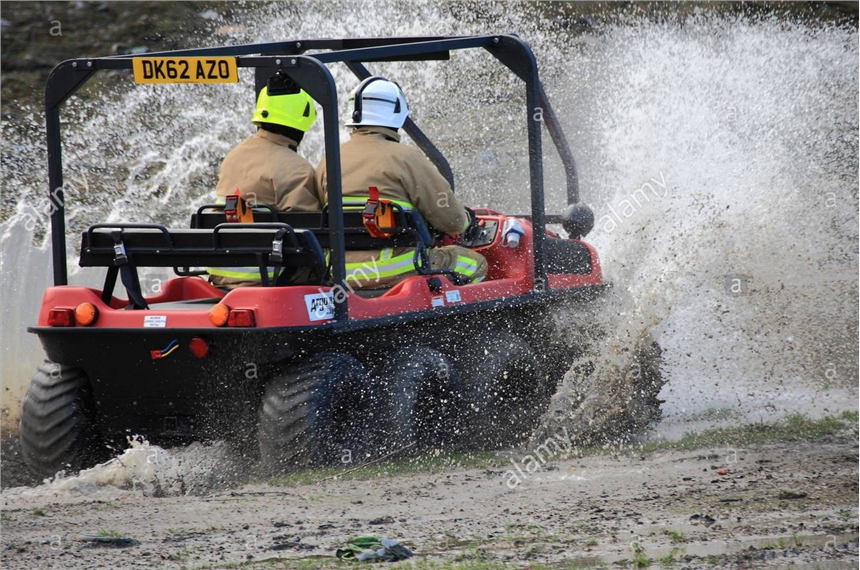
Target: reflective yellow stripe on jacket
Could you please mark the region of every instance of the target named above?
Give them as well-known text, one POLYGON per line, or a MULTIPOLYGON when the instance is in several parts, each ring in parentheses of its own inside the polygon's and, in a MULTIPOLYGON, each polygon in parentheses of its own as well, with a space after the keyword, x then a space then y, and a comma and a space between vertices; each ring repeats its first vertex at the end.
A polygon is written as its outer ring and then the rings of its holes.
MULTIPOLYGON (((342 200, 343 204, 347 208, 352 209, 360 207, 364 207, 370 197, 354 196, 344 196, 342 200)), ((414 206, 410 203, 405 201, 380 197, 380 199, 400 206, 405 210, 414 210, 414 206)))
MULTIPOLYGON (((210 267, 206 269, 208 274, 224 277, 248 280, 252 280, 261 281, 259 268, 249 267, 224 267, 214 268, 210 267)), ((274 268, 269 266, 268 271, 269 280, 274 278, 274 268)))
MULTIPOLYGON (((385 248, 379 251, 379 256, 368 261, 345 263, 346 273, 346 280, 348 284, 356 286, 365 286, 383 279, 393 277, 416 270, 414 262, 414 252, 410 250, 395 257, 393 248, 385 248)), ((345 196, 342 200, 345 209, 353 211, 364 207, 368 200, 369 196, 345 196)), ((406 210, 414 210, 414 206, 410 203, 405 201, 386 198, 379 198, 397 205, 406 210)))
POLYGON ((454 269, 455 272, 470 278, 478 271, 478 263, 473 259, 463 256, 458 255, 456 267, 454 269))

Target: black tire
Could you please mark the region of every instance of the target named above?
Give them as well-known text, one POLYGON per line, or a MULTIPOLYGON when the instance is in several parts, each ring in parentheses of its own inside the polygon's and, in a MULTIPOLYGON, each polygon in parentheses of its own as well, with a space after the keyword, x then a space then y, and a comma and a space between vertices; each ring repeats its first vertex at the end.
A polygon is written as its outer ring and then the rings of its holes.
POLYGON ((22 403, 22 409, 19 424, 19 433, 22 454, 26 462, 34 471, 43 476, 51 476, 62 470, 77 470, 91 466, 108 457, 107 448, 102 443, 95 425, 94 406, 89 380, 81 369, 45 361, 32 377, 22 403))
POLYGON ((515 445, 526 439, 531 433, 543 409, 542 396, 546 390, 539 360, 530 345, 520 337, 506 332, 490 331, 475 339, 457 357, 466 393, 467 421, 464 431, 464 446, 473 449, 496 449, 515 445))
POLYGON ((262 465, 269 472, 283 472, 292 468, 313 465, 347 464, 364 456, 366 449, 366 427, 373 419, 373 410, 367 405, 369 377, 361 363, 351 356, 338 352, 323 352, 305 357, 294 363, 267 384, 259 414, 258 440, 262 465))
POLYGON ((385 450, 394 450, 411 444, 415 449, 442 448, 452 445, 459 431, 462 414, 462 387, 458 373, 448 358, 434 349, 423 346, 407 346, 392 353, 374 375, 384 402, 383 432, 379 436, 385 450))

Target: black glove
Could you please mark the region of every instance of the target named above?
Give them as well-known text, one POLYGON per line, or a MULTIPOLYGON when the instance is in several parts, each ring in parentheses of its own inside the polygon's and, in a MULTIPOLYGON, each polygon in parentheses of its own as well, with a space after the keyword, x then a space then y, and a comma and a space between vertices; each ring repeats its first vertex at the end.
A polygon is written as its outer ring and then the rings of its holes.
POLYGON ((477 239, 480 235, 481 228, 480 227, 478 218, 472 209, 466 207, 465 209, 469 217, 469 226, 465 229, 461 235, 461 242, 470 243, 477 239))

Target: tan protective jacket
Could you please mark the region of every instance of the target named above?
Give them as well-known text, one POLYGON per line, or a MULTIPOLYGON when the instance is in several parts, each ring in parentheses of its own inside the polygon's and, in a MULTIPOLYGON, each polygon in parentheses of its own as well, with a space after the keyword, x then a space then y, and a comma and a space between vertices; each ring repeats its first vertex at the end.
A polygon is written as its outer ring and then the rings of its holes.
POLYGON ((312 165, 305 159, 296 154, 297 142, 285 136, 259 129, 256 134, 244 140, 230 151, 223 160, 215 192, 220 199, 234 193, 238 187, 244 199, 252 203, 272 205, 277 211, 317 211, 321 209, 312 165))
MULTIPOLYGON (((297 142, 282 135, 259 129, 256 134, 242 141, 225 156, 220 169, 219 181, 215 190, 220 202, 239 187, 241 196, 251 204, 269 204, 279 211, 321 211, 313 166, 308 161, 296 153, 297 142)), ((241 286, 260 285, 259 268, 230 267, 226 268, 209 268, 210 283, 218 287, 230 289, 241 286)))
MULTIPOLYGON (((353 131, 350 140, 341 146, 342 196, 368 197, 368 186, 377 186, 380 197, 409 202, 422 216, 427 223, 436 229, 451 234, 460 234, 468 227, 469 219, 462 203, 453 193, 448 183, 431 162, 416 148, 400 144, 400 137, 396 131, 381 127, 359 127, 353 131)), ((317 182, 323 203, 327 203, 326 166, 324 157, 317 167, 317 182)))
MULTIPOLYGON (((377 186, 380 197, 407 203, 420 213, 426 222, 434 228, 449 234, 460 234, 469 226, 469 218, 462 203, 453 193, 448 183, 431 162, 416 148, 400 144, 400 138, 395 130, 381 127, 359 127, 354 130, 349 141, 341 146, 342 191, 344 197, 368 197, 368 186, 377 186)), ((380 288, 390 286, 410 274, 415 274, 413 259, 414 248, 390 248, 385 250, 349 251, 345 253, 347 283, 356 288, 380 288)), ((451 246, 429 250, 431 268, 458 271, 480 281, 486 273, 486 263, 481 255, 461 247, 451 246)), ((317 167, 317 183, 323 203, 327 203, 326 165, 324 157, 317 167)))

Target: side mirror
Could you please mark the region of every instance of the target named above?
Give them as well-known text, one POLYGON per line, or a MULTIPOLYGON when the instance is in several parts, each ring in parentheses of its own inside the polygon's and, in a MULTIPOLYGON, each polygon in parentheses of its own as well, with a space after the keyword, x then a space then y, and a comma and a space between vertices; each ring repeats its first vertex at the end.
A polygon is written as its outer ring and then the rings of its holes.
POLYGON ((561 216, 562 220, 562 226, 571 239, 580 239, 584 237, 593 229, 595 221, 594 214, 590 207, 581 203, 576 203, 568 206, 563 212, 561 216))

